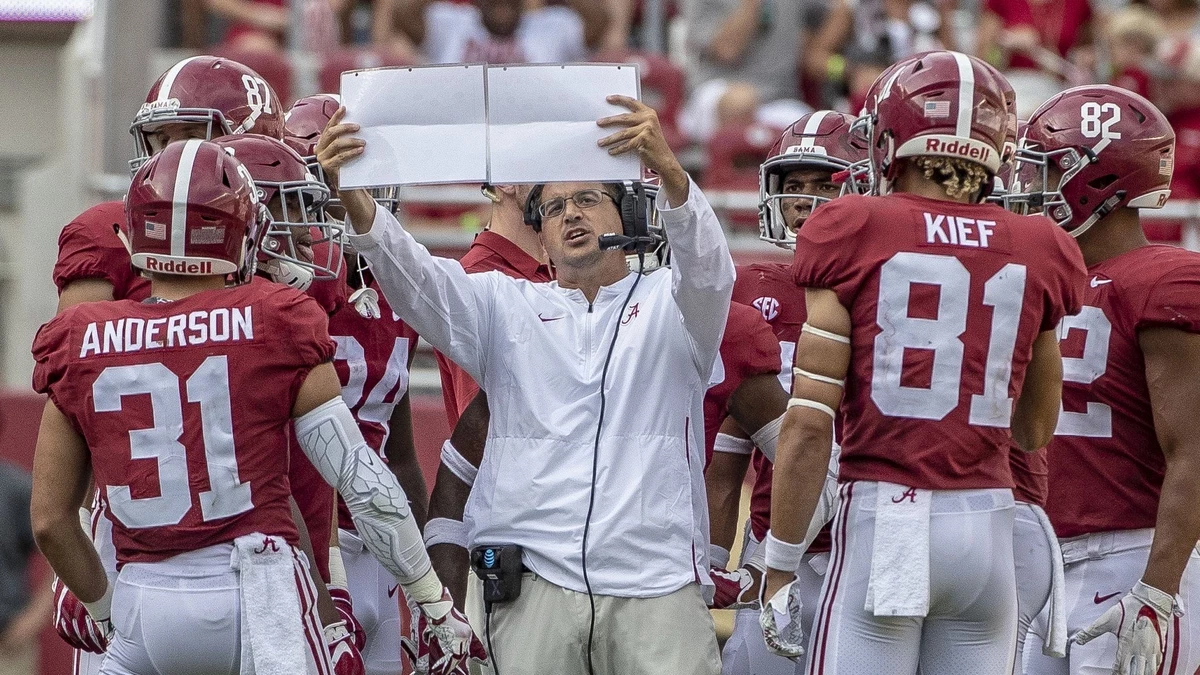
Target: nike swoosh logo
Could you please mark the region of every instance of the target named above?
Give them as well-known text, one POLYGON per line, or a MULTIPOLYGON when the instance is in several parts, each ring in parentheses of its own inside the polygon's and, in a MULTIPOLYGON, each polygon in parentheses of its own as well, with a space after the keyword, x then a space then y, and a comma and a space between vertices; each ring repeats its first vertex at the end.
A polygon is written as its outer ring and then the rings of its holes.
POLYGON ((539 312, 538 318, 543 322, 550 322, 559 320, 566 317, 563 316, 548 318, 543 317, 539 312))
POLYGON ((1101 604, 1108 600, 1113 598, 1120 594, 1120 592, 1118 592, 1102 596, 1101 597, 1098 592, 1094 596, 1094 604, 1101 604))
POLYGON ((394 585, 388 588, 387 594, 389 598, 394 597, 398 589, 398 585, 394 585))
POLYGON ((1097 277, 1093 277, 1090 281, 1090 288, 1096 288, 1101 285, 1106 284, 1112 283, 1112 279, 1100 279, 1097 277))

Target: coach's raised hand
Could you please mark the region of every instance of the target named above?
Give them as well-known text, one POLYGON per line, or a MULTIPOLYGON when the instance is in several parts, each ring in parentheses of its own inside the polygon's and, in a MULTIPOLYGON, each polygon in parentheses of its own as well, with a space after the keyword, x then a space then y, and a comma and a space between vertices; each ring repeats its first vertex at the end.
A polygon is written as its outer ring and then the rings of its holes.
POLYGON ((669 205, 679 206, 687 200, 689 188, 689 178, 667 143, 655 110, 635 99, 619 95, 609 95, 606 100, 610 103, 627 108, 632 112, 603 118, 597 121, 599 127, 624 127, 597 142, 608 150, 612 156, 636 151, 644 166, 659 174, 669 205))
POLYGON ((360 126, 352 123, 342 123, 346 110, 344 106, 340 106, 326 125, 316 146, 316 156, 325 174, 329 187, 336 192, 346 210, 347 220, 357 234, 365 234, 370 230, 375 216, 375 202, 365 189, 340 190, 340 169, 348 162, 361 156, 365 149, 366 142, 351 135, 360 131, 360 126))

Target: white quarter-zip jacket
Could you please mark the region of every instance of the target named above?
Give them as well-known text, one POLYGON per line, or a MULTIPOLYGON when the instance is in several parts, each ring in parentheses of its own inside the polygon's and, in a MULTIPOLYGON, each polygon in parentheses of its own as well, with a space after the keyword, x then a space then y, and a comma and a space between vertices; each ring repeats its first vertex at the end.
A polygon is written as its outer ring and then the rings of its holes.
POLYGON ((364 255, 394 311, 437 349, 466 370, 487 391, 491 417, 486 452, 464 514, 471 544, 520 544, 527 568, 551 583, 585 593, 582 543, 591 492, 593 457, 597 458, 594 507, 588 536, 587 573, 593 593, 622 597, 659 597, 694 582, 709 584, 707 555, 709 526, 703 477, 704 451, 702 401, 719 349, 736 274, 719 221, 701 191, 692 183, 686 203, 668 209, 664 190, 657 195, 660 218, 672 247, 672 267, 644 275, 628 303, 624 302, 637 277, 633 274, 600 290, 591 304, 580 290, 516 279, 494 271, 468 275, 455 260, 433 257, 406 232, 387 209, 378 208, 370 233, 350 237, 354 248, 364 255), (605 407, 598 451, 595 456, 604 360, 619 326, 605 385, 605 407))

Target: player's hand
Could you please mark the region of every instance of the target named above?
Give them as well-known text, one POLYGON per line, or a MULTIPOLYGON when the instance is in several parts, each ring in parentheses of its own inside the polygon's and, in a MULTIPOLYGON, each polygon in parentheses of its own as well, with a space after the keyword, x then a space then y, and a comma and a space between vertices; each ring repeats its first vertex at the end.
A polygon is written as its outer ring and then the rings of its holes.
POLYGON ((730 571, 714 567, 710 569, 710 575, 715 585, 716 590, 710 609, 756 609, 760 607, 758 593, 762 579, 762 571, 754 567, 746 566, 730 571))
POLYGON ((351 136, 360 130, 360 125, 342 122, 347 110, 341 105, 328 122, 319 139, 315 149, 316 156, 324 172, 331 189, 338 190, 340 170, 345 164, 361 155, 365 149, 365 141, 351 136))
POLYGON ((327 626, 323 630, 325 640, 331 659, 334 675, 365 675, 365 663, 360 649, 356 646, 354 636, 348 629, 345 621, 338 621, 327 626))
POLYGON ((428 671, 429 675, 467 675, 469 661, 473 660, 486 665, 489 657, 482 642, 476 635, 464 615, 454 608, 452 596, 443 588, 442 599, 436 602, 417 603, 424 625, 420 639, 427 644, 428 671))
POLYGON ((802 606, 799 587, 794 580, 784 585, 763 604, 760 614, 760 625, 766 645, 771 652, 785 658, 796 659, 805 653, 804 646, 806 642, 801 623, 801 614, 802 606))
POLYGON ((627 108, 631 112, 603 118, 597 121, 598 126, 606 128, 618 128, 616 132, 598 141, 600 146, 608 149, 610 156, 634 152, 638 155, 643 165, 661 176, 664 186, 668 188, 682 179, 686 188, 686 175, 666 141, 656 111, 638 100, 621 95, 611 95, 606 98, 609 103, 627 108))
POLYGON ((366 643, 365 632, 361 624, 354 615, 351 597, 347 589, 331 585, 328 589, 335 608, 339 616, 345 624, 346 630, 353 636, 354 644, 360 652, 365 649, 366 643))
POLYGON ((410 599, 406 598, 410 612, 409 635, 401 637, 401 647, 410 660, 414 675, 429 675, 429 642, 425 639, 427 619, 416 603, 410 599))
POLYGON ((1083 645, 1105 633, 1113 633, 1117 638, 1117 652, 1113 673, 1121 675, 1156 675, 1162 662, 1167 638, 1173 627, 1173 616, 1181 613, 1174 597, 1158 589, 1139 581, 1129 593, 1086 629, 1080 631, 1071 637, 1072 642, 1083 645))
POLYGON ((107 618, 100 620, 93 619, 81 601, 56 577, 53 582, 55 607, 54 616, 55 630, 62 639, 74 648, 93 653, 102 654, 106 651, 112 630, 111 625, 107 618))

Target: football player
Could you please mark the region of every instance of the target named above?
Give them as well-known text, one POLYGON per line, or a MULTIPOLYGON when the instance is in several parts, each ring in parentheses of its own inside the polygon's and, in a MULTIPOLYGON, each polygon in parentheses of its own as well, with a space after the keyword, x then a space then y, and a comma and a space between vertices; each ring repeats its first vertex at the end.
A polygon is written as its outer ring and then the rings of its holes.
MULTIPOLYGON (((236 133, 256 133, 280 138, 283 130, 283 112, 273 91, 255 71, 232 60, 209 56, 198 56, 182 60, 169 69, 152 86, 130 129, 135 139, 135 167, 171 142, 195 138, 209 139, 236 133)), ((100 203, 85 211, 63 229, 59 238, 59 254, 53 272, 54 281, 59 290, 59 311, 83 301, 145 298, 149 284, 128 263, 128 251, 119 238, 124 214, 122 201, 100 203)))
POLYGON ((796 346, 793 394, 780 439, 772 490, 771 528, 765 538, 769 602, 761 617, 768 645, 791 656, 801 656, 798 593, 788 586, 805 551, 803 527, 819 503, 830 454, 836 410, 843 405, 838 513, 833 524, 833 551, 808 645, 809 674, 882 672, 1005 675, 1012 673, 1017 611, 1013 550, 1013 484, 1008 462, 1009 443, 1031 452, 1049 442, 1058 415, 1061 369, 1055 326, 1063 316, 1078 310, 1084 277, 1083 261, 1072 239, 1045 219, 1017 216, 983 201, 1000 166, 1008 121, 1003 82, 989 66, 967 55, 945 51, 925 54, 898 67, 876 103, 871 128, 871 160, 882 196, 846 196, 820 208, 797 233, 793 280, 806 290, 807 317, 796 346))
POLYGON ((363 439, 341 396, 324 310, 310 298, 278 284, 251 282, 258 248, 269 219, 245 167, 215 143, 193 140, 169 145, 138 170, 126 202, 131 262, 150 276, 150 297, 146 302, 84 303, 63 312, 40 330, 34 345, 36 390, 49 395, 36 450, 32 518, 39 545, 66 586, 85 604, 94 622, 112 632, 102 672, 138 674, 172 672, 238 673, 245 658, 259 671, 330 673, 329 656, 320 641, 306 559, 294 550, 298 535, 290 514, 286 467, 287 429, 294 419, 296 440, 325 480, 340 491, 371 549, 425 611, 436 654, 431 673, 463 673, 470 658, 486 659, 484 649, 432 570, 402 489, 363 439), (92 475, 113 528, 121 570, 112 585, 75 513, 92 475))
MULTIPOLYGON (((355 288, 349 302, 330 317, 330 333, 337 346, 334 362, 342 385, 342 393, 365 439, 387 464, 411 498, 411 506, 418 525, 425 526, 427 492, 414 447, 408 391, 409 370, 419 336, 394 314, 356 253, 346 248, 347 280, 355 288)), ((331 560, 343 560, 344 570, 335 570, 330 592, 339 606, 352 605, 367 675, 392 674, 402 672, 401 621, 395 583, 365 547, 343 502, 339 504, 338 520, 340 556, 330 553, 331 560)), ((311 170, 319 167, 315 160, 315 143, 338 104, 336 97, 322 94, 300 99, 287 114, 284 142, 306 159, 311 170)))
MULTIPOLYGON (((1074 634, 1067 659, 1046 659, 1030 643, 1025 671, 1033 675, 1088 673, 1194 673, 1200 665, 1200 623, 1182 608, 1200 598, 1200 563, 1195 548, 1200 532, 1200 483, 1200 436, 1194 404, 1200 392, 1200 255, 1175 247, 1149 244, 1140 224, 1138 208, 1160 208, 1167 200, 1173 172, 1175 136, 1166 118, 1152 103, 1132 92, 1105 84, 1070 89, 1047 101, 1032 116, 1022 131, 1013 204, 1043 211, 1077 240, 1088 267, 1083 310, 1062 322, 1063 408, 1049 454, 1048 514, 1060 539, 1065 564, 1067 631, 1074 634)), ((1036 632, 1045 633, 1045 617, 1039 617, 1036 632)))
MULTIPOLYGON (((155 82, 131 127, 138 159, 132 163, 136 167, 148 156, 173 141, 212 137, 241 131, 277 135, 282 133, 282 116, 276 95, 259 75, 250 68, 228 59, 204 56, 185 59, 174 65, 155 82)), ((124 230, 124 204, 120 200, 101 203, 84 211, 60 232, 53 279, 59 291, 58 312, 85 301, 124 299, 143 300, 149 293, 149 282, 131 265, 124 230)), ((61 588, 55 623, 64 639, 81 650, 75 654, 75 672, 81 675, 97 673, 102 645, 94 640, 80 641, 81 635, 73 628, 86 624, 86 617, 67 591, 61 588)), ((99 509, 95 509, 88 526, 109 572, 115 579, 116 561, 110 535, 111 525, 99 509)))
MULTIPOLYGON (((816 208, 854 190, 851 175, 867 158, 866 140, 851 132, 855 118, 835 111, 816 111, 799 119, 780 136, 760 169, 760 238, 790 251, 795 248, 796 232, 816 208)), ((718 449, 705 479, 709 490, 713 542, 727 548, 733 541, 741 489, 748 465, 754 465, 755 475, 742 557, 743 564, 755 555, 770 523, 770 492, 773 463, 735 421, 726 421, 717 442, 718 449)), ((782 359, 779 380, 785 389, 791 391, 793 351, 805 318, 804 293, 792 281, 788 263, 757 263, 739 268, 733 300, 756 308, 773 329, 782 359)), ((738 611, 734 632, 723 648, 723 674, 728 675, 787 675, 804 672, 804 662, 793 661, 767 651, 754 608, 738 611)), ((826 527, 808 549, 796 574, 803 601, 802 623, 806 632, 810 629, 831 547, 826 527)), ((836 469, 836 457, 830 464, 836 469)))

